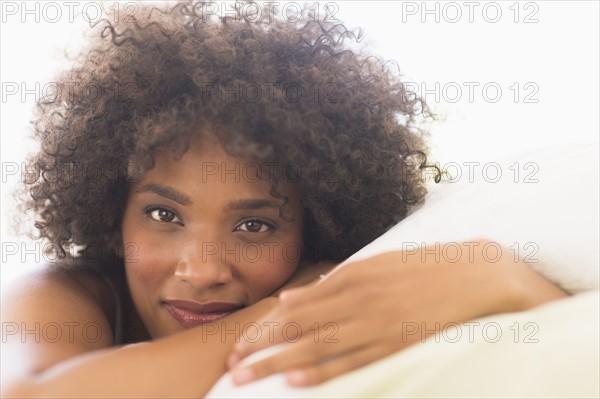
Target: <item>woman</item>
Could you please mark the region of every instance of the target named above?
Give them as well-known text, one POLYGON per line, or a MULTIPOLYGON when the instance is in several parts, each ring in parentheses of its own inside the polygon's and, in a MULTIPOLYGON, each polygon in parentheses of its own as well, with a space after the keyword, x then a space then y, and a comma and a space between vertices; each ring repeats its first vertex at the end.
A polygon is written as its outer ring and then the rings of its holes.
POLYGON ((561 290, 510 257, 492 265, 480 256, 454 264, 404 261, 401 253, 390 253, 346 267, 319 284, 291 292, 282 290, 311 282, 394 225, 424 199, 425 146, 415 126, 419 115, 428 113, 420 99, 407 97, 399 80, 386 64, 352 50, 344 40, 356 37, 343 26, 307 19, 293 23, 264 12, 258 21, 232 17, 207 19, 205 3, 183 2, 166 13, 148 7, 132 19, 97 25, 102 34, 60 82, 74 90, 58 90, 56 98, 38 104, 39 117, 34 127, 42 149, 32 160, 40 174, 29 182, 28 207, 36 212, 39 234, 51 243, 62 261, 16 285, 3 302, 3 319, 35 334, 12 334, 3 349, 3 396, 118 396, 202 396, 225 371, 227 357, 239 384, 281 370, 288 370, 291 384, 313 384, 381 358, 412 342, 397 344, 399 331, 388 321, 399 315, 432 323, 457 322, 496 312, 524 309, 565 295, 561 290), (283 353, 247 368, 237 366, 238 360, 266 344, 264 336, 251 347, 249 327, 261 321, 296 321, 306 333, 316 321, 319 329, 338 326, 339 344, 309 346, 308 333, 283 353))

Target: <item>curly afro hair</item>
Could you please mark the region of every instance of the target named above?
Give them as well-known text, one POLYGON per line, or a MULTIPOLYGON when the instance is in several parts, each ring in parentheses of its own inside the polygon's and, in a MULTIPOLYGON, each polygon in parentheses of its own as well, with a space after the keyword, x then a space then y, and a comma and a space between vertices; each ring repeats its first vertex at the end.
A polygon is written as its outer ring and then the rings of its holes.
MULTIPOLYGON (((75 247, 94 245, 107 259, 114 256, 133 166, 137 173, 151 169, 158 150, 168 148, 177 158, 184 154, 192 137, 204 129, 213 132, 229 154, 262 161, 295 164, 302 172, 297 183, 305 210, 305 256, 317 260, 342 260, 370 242, 406 216, 411 207, 422 203, 426 193, 424 169, 439 169, 427 164, 427 149, 417 120, 431 116, 421 98, 408 96, 394 67, 351 47, 362 35, 341 25, 308 17, 292 22, 279 18, 274 8, 251 21, 238 9, 237 16, 206 16, 204 2, 181 2, 164 10, 143 6, 138 14, 118 22, 102 21, 94 26, 90 47, 78 57, 73 68, 59 77, 55 98, 38 101, 34 133, 42 147, 30 160, 39 174, 27 184, 30 197, 24 205, 35 212, 40 236, 50 241, 64 258, 76 259, 75 247)), ((273 181, 272 194, 277 192, 273 181)))

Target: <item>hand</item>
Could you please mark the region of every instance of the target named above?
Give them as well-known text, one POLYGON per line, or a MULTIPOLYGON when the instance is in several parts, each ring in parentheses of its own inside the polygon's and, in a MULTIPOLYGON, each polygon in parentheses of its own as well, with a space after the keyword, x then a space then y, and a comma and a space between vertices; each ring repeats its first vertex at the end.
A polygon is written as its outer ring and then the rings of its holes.
POLYGON ((315 263, 305 262, 301 263, 294 274, 281 287, 271 294, 271 296, 278 296, 282 291, 297 287, 314 284, 319 281, 321 276, 326 274, 338 265, 337 263, 322 261, 324 262, 315 263))
POLYGON ((461 257, 454 256, 452 252, 442 253, 441 249, 429 248, 408 252, 399 251, 387 253, 347 265, 316 285, 283 291, 280 295, 280 304, 261 320, 275 326, 272 334, 265 334, 256 342, 242 341, 235 345, 228 361, 235 382, 239 384, 262 378, 271 374, 285 371, 288 383, 297 386, 317 384, 380 359, 410 345, 421 341, 453 323, 459 323, 493 313, 522 310, 551 299, 563 297, 565 293, 530 269, 526 263, 514 258, 512 252, 494 243, 480 240, 455 245, 455 254, 461 249, 461 257), (240 360, 266 347, 288 341, 295 342, 276 354, 244 367, 237 366, 240 360))

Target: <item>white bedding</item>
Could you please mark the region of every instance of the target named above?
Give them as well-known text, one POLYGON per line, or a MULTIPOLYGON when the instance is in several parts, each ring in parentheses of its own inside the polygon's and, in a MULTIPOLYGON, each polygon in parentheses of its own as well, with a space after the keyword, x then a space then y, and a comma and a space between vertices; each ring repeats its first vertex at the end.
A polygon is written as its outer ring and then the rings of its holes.
POLYGON ((382 236, 358 252, 338 268, 349 262, 392 250, 410 250, 418 246, 486 238, 510 248, 519 248, 521 257, 529 256, 533 268, 575 296, 548 304, 526 312, 490 316, 460 329, 463 337, 455 342, 456 330, 447 330, 435 339, 420 343, 378 362, 314 388, 296 389, 288 387, 280 374, 239 388, 233 386, 229 375, 225 375, 209 392, 208 397, 528 397, 599 397, 599 287, 598 143, 543 148, 498 162, 504 176, 495 183, 480 178, 471 183, 463 176, 457 183, 447 183, 433 191, 425 205, 382 236), (516 161, 522 174, 516 179, 514 173, 516 161), (501 331, 499 339, 495 342, 495 331, 501 331), (530 183, 526 183, 523 173, 528 173, 530 183), (535 168, 524 169, 526 162, 535 168))
POLYGON ((464 325, 399 352, 380 361, 310 389, 295 389, 287 386, 282 375, 277 375, 240 387, 233 386, 230 375, 224 376, 207 396, 211 398, 295 398, 299 397, 316 398, 382 398, 485 397, 598 398, 600 394, 599 385, 599 331, 600 297, 598 291, 593 291, 548 304, 527 312, 498 315, 473 321, 470 327, 464 325))

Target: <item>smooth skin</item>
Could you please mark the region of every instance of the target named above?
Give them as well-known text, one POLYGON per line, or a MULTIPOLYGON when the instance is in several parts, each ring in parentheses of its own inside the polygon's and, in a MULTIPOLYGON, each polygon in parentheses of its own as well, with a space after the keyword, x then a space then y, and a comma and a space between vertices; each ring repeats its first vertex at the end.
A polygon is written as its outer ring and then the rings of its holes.
POLYGON ((122 239, 125 248, 135 245, 136 255, 125 257, 125 269, 129 288, 134 304, 153 339, 160 338, 185 330, 168 312, 165 302, 171 300, 188 300, 203 303, 214 301, 230 303, 246 307, 270 295, 293 275, 301 259, 304 213, 299 197, 292 184, 284 182, 279 190, 290 198, 282 216, 280 212, 282 200, 270 196, 271 182, 259 179, 258 164, 234 158, 228 155, 213 137, 193 140, 190 148, 180 160, 175 161, 163 152, 157 157, 156 166, 130 187, 130 192, 122 223, 122 239))

